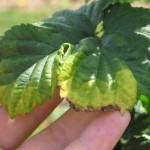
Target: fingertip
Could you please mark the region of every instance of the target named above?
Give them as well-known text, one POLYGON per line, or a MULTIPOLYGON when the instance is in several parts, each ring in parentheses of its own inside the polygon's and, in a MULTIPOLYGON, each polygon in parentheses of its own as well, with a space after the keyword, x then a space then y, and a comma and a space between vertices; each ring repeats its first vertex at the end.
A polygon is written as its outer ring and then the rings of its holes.
POLYGON ((123 114, 123 118, 127 121, 130 122, 131 118, 131 115, 129 111, 127 111, 123 114))
POLYGON ((109 115, 112 115, 110 116, 115 117, 115 120, 119 122, 124 122, 129 123, 131 119, 131 115, 129 111, 125 111, 123 114, 119 111, 115 110, 115 111, 109 113, 109 115))
MULTIPOLYGON (((100 113, 99 117, 90 124, 83 132, 73 145, 73 146, 77 145, 81 148, 79 149, 83 149, 87 147, 89 148, 89 150, 93 149, 97 149, 101 148, 101 150, 109 150, 114 148, 118 141, 121 137, 128 125, 130 121, 131 117, 129 112, 127 110, 123 115, 118 111, 114 111, 110 112, 106 112, 100 113), (80 142, 81 141, 83 142, 80 142)), ((72 146, 71 144, 70 146, 72 146)))

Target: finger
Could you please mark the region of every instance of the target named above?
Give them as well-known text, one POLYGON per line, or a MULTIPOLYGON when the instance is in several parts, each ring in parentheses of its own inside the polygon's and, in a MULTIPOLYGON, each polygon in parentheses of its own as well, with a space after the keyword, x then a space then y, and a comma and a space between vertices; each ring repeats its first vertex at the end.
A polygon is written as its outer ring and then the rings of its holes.
POLYGON ((9 119, 9 117, 7 113, 1 108, 0 109, 0 121, 1 119, 0 128, 0 147, 5 148, 3 149, 11 150, 15 149, 19 145, 30 135, 41 122, 48 116, 50 112, 52 112, 55 107, 61 102, 59 95, 59 91, 57 90, 53 98, 50 100, 45 101, 45 103, 41 105, 36 107, 32 112, 25 116, 20 116, 13 120, 9 119))
POLYGON ((130 115, 129 112, 126 112, 123 117, 120 113, 120 112, 115 111, 110 113, 106 113, 97 118, 93 123, 89 125, 77 139, 64 149, 67 150, 107 150, 112 150, 115 146, 120 138, 127 127, 129 123, 130 119, 130 115))
POLYGON ((76 112, 72 109, 70 109, 60 118, 57 121, 47 128, 42 132, 31 139, 29 140, 20 147, 19 150, 21 150, 34 149, 36 145, 36 150, 50 150, 48 149, 57 150, 61 150, 65 147, 76 138, 77 138, 90 122, 96 118, 101 113, 97 112, 89 112, 91 113, 83 112, 76 112))

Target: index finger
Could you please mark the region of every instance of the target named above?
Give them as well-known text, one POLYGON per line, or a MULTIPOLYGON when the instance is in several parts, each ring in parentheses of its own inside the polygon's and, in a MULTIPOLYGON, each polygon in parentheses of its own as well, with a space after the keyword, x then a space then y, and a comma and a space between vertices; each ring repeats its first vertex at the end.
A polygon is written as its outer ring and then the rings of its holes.
POLYGON ((123 133, 127 127, 130 121, 131 117, 129 112, 126 112, 123 116, 117 111, 112 111, 114 112, 110 112, 104 113, 95 120, 83 131, 79 137, 74 140, 71 144, 64 149, 65 150, 87 150, 85 149, 92 150, 112 150, 115 146, 121 137, 123 133))
POLYGON ((55 93, 54 97, 50 100, 45 101, 42 105, 36 107, 32 112, 25 116, 19 116, 17 117, 13 120, 9 119, 7 112, 0 106, 0 147, 4 149, 14 149, 20 145, 36 128, 54 109, 61 101, 60 97, 59 96, 59 92, 58 89, 55 93))

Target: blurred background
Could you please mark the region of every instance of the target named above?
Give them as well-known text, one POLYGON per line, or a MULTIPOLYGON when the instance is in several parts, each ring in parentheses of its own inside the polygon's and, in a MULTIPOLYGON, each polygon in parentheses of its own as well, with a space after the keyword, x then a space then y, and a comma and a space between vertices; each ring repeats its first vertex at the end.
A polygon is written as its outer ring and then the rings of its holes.
MULTIPOLYGON (((91 1, 89 0, 0 0, 0 35, 1 35, 8 29, 12 26, 17 24, 24 23, 36 22, 40 21, 45 18, 49 16, 54 12, 58 10, 68 8, 75 9, 79 7, 87 1, 91 1)), ((134 1, 133 5, 137 6, 141 6, 150 8, 150 0, 134 0, 134 1)))
MULTIPOLYGON (((3 35, 4 32, 12 26, 17 24, 24 23, 32 23, 40 21, 49 16, 55 11, 67 8, 75 9, 79 7, 87 1, 89 0, 0 0, 0 36, 3 35)), ((33 134, 33 135, 40 131, 44 128, 48 126, 49 124, 55 120, 66 111, 68 110, 68 103, 64 102, 59 106, 58 106, 50 116, 41 124, 33 134)), ((134 0, 133 5, 133 6, 140 7, 145 7, 150 8, 150 0, 134 0)))
POLYGON ((5 31, 11 27, 13 25, 19 24, 22 23, 28 23, 32 22, 32 23, 40 21, 45 18, 49 16, 54 12, 61 9, 70 8, 74 9, 78 7, 84 3, 84 0, 0 0, 0 35, 2 35, 4 31, 5 31))

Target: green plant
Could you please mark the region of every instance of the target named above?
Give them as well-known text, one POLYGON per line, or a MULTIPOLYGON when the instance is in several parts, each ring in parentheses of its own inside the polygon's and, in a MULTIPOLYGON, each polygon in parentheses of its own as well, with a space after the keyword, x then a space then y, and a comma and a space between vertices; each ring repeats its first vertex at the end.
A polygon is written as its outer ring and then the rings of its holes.
POLYGON ((44 100, 52 97, 55 90, 59 85, 61 89, 60 93, 62 97, 67 99, 75 109, 90 110, 99 110, 103 111, 115 109, 119 109, 123 114, 125 110, 132 110, 132 120, 129 127, 116 147, 116 149, 146 149, 150 144, 149 140, 150 126, 150 49, 150 10, 142 8, 134 8, 124 0, 99 0, 83 6, 77 10, 66 10, 55 13, 52 17, 46 19, 40 22, 32 24, 22 24, 13 27, 2 36, 0 40, 0 102, 7 110, 12 119, 18 115, 23 115, 31 111, 37 105, 43 103, 44 100), (138 105, 134 106, 138 100, 138 105), (138 146, 135 141, 138 141, 138 146))

